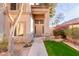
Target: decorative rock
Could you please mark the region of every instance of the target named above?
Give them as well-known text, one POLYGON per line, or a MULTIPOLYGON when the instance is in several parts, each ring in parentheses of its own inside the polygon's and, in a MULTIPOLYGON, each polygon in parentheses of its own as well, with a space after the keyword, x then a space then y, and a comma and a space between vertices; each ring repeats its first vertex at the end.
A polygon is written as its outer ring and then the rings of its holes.
POLYGON ((32 44, 28 44, 28 43, 24 45, 24 47, 28 47, 32 46, 32 44))
POLYGON ((6 52, 9 50, 6 48, 5 48, 1 51, 6 52))

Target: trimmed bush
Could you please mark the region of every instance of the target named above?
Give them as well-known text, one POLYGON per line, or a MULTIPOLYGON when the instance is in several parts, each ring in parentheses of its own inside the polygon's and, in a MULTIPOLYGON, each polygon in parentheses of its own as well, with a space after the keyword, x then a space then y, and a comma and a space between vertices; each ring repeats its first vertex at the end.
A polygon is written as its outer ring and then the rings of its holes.
POLYGON ((56 36, 61 36, 61 38, 66 39, 66 32, 65 34, 64 30, 53 30, 53 35, 56 36))

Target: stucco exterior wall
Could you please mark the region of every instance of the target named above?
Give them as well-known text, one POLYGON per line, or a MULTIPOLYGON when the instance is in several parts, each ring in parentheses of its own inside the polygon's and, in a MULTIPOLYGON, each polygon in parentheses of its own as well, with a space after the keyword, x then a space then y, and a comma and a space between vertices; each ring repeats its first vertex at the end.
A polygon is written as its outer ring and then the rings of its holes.
POLYGON ((4 25, 5 17, 3 11, 4 13, 4 10, 0 10, 0 40, 1 40, 4 33, 4 25))
MULTIPOLYGON (((24 24, 24 34, 23 39, 21 39, 23 38, 19 36, 18 38, 18 36, 14 38, 17 39, 17 38, 22 40, 25 39, 24 40, 28 37, 26 37, 28 33, 29 34, 31 32, 30 28, 31 24, 31 18, 30 20, 31 16, 30 18, 31 14, 30 5, 28 4, 24 4, 23 11, 23 12, 20 18, 18 23, 21 22, 25 23, 24 24)), ((10 24, 10 19, 6 13, 5 17, 6 15, 5 22, 5 32, 8 37, 9 35, 12 24, 10 24), (7 25, 6 26, 6 24, 7 24, 7 25)), ((14 18, 13 19, 17 16, 18 10, 9 10, 10 15, 14 18)), ((6 4, 9 6, 10 6, 10 4, 6 4)), ((21 3, 20 6, 21 8, 21 3)), ((8 6, 8 8, 9 8, 9 7, 8 6)))
POLYGON ((48 10, 45 14, 45 21, 44 25, 45 29, 44 27, 44 33, 45 35, 49 35, 50 34, 49 23, 49 19, 50 21, 49 17, 49 13, 48 10))
MULTIPOLYGON (((27 4, 24 4, 23 11, 22 15, 21 16, 19 22, 24 22, 24 34, 23 38, 27 40, 28 39, 32 36, 29 36, 32 34, 31 29, 35 29, 33 28, 31 28, 31 24, 32 26, 31 22, 31 18, 32 14, 44 14, 44 19, 43 17, 44 22, 43 27, 44 25, 44 33, 42 34, 47 35, 51 33, 49 26, 49 24, 48 24, 50 19, 48 18, 50 18, 49 15, 49 8, 45 7, 47 8, 43 7, 45 8, 40 8, 32 9, 32 12, 31 9, 31 4, 30 6, 27 2, 27 4)), ((9 36, 10 31, 12 24, 10 23, 10 19, 6 13, 3 18, 5 18, 4 24, 5 22, 4 26, 1 27, 4 27, 4 31, 8 38, 9 36)), ((7 4, 10 15, 14 18, 13 19, 17 16, 19 9, 15 10, 10 10, 10 4, 7 4)), ((20 5, 19 8, 21 8, 21 4, 18 5, 20 5)), ((21 37, 16 36, 19 38, 21 37)), ((40 16, 39 19, 41 19, 40 16)), ((39 28, 41 26, 40 24, 39 28)), ((17 8, 18 8, 18 7, 17 6, 17 8)), ((33 20, 34 22, 34 19, 33 20)), ((2 22, 2 21, 1 20, 1 22, 2 22)), ((34 24, 33 23, 33 25, 34 25, 34 24)), ((0 24, 0 26, 1 26, 1 25, 0 24)))

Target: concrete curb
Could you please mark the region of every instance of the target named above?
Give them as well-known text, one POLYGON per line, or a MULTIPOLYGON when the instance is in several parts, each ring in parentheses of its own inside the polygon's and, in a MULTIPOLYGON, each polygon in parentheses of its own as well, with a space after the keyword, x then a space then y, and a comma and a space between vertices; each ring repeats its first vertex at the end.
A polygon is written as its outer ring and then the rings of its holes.
POLYGON ((73 48, 77 50, 78 52, 79 50, 79 45, 78 47, 72 44, 73 43, 64 42, 64 43, 73 48))

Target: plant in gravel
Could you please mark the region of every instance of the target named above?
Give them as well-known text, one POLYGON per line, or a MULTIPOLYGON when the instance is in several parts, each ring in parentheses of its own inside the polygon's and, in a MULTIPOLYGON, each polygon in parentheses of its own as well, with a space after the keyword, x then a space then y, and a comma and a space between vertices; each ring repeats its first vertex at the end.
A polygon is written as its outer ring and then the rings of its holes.
POLYGON ((4 52, 8 50, 7 48, 8 46, 8 40, 6 36, 7 35, 3 35, 2 41, 0 43, 0 51, 4 51, 4 52))

